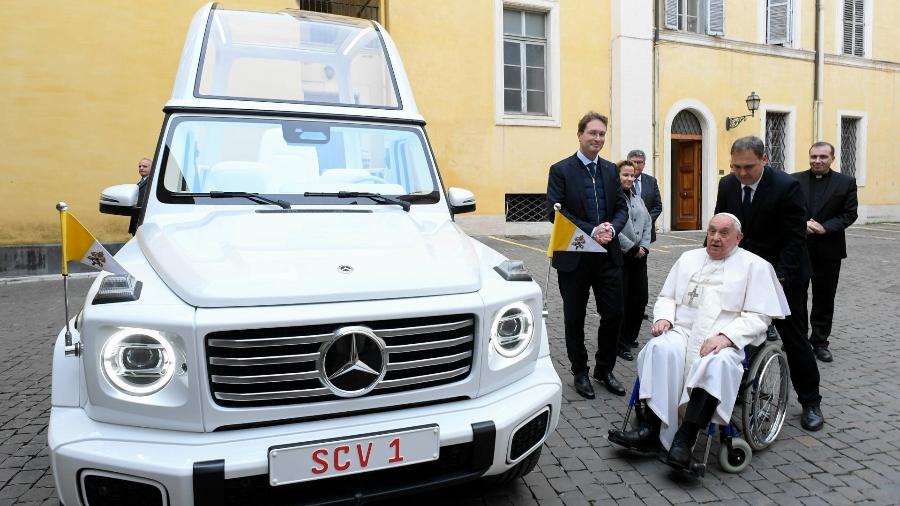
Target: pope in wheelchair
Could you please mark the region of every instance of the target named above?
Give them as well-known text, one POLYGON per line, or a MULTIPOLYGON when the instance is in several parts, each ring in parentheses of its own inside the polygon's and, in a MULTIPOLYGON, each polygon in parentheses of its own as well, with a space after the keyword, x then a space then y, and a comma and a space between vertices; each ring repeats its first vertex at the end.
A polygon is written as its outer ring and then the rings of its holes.
MULTIPOLYGON (((741 389, 744 370, 744 347, 764 343, 770 321, 790 314, 785 296, 771 264, 756 255, 738 247, 742 237, 740 221, 733 214, 719 213, 709 221, 706 247, 684 252, 669 272, 654 308, 653 338, 641 351, 637 360, 637 428, 632 430, 611 430, 609 436, 611 442, 636 450, 655 451, 661 445, 668 450, 665 460, 670 466, 691 470, 693 449, 700 431, 712 422, 729 427, 733 409, 741 389)), ((786 400, 786 392, 781 392, 781 398, 786 400)), ((780 420, 774 432, 780 430, 780 420)))

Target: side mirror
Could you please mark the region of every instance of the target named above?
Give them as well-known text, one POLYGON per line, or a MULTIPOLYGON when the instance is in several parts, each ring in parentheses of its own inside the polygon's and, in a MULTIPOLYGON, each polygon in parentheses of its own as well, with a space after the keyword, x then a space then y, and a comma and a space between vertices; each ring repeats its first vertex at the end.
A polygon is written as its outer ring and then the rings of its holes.
POLYGON ((449 188, 447 195, 451 210, 455 214, 472 212, 476 210, 476 203, 474 195, 471 191, 459 188, 449 188))
POLYGON ((138 203, 139 189, 137 184, 124 184, 108 187, 102 191, 99 202, 100 213, 124 216, 133 216, 137 214, 138 209, 137 207, 138 203))

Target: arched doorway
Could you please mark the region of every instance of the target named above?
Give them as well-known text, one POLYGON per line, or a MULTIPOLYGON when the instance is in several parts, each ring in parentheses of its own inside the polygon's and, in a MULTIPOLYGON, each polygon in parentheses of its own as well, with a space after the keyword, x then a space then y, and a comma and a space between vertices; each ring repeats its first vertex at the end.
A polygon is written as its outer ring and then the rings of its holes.
POLYGON ((673 210, 671 214, 671 230, 701 230, 702 172, 702 144, 703 138, 701 124, 697 117, 689 110, 681 110, 673 120, 671 130, 671 175, 671 190, 673 210))

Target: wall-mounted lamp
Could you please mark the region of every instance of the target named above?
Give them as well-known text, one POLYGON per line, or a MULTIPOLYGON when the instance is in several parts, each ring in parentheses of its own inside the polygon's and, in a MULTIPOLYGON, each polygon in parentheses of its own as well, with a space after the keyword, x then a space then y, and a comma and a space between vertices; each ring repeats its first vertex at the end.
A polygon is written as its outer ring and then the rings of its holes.
POLYGON ((747 117, 751 117, 755 115, 755 111, 759 109, 760 102, 760 98, 754 90, 745 100, 747 108, 752 114, 735 117, 726 117, 726 130, 733 129, 743 122, 747 117))

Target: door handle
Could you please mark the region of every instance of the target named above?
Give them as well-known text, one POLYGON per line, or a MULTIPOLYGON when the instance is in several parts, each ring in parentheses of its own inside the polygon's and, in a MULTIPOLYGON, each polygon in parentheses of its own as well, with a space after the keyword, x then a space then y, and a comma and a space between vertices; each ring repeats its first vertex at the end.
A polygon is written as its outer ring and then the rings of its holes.
POLYGON ((688 193, 686 192, 681 192, 681 197, 686 198, 688 197, 688 193))

